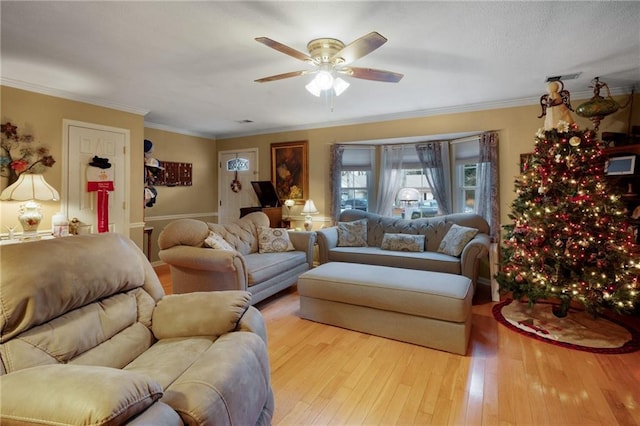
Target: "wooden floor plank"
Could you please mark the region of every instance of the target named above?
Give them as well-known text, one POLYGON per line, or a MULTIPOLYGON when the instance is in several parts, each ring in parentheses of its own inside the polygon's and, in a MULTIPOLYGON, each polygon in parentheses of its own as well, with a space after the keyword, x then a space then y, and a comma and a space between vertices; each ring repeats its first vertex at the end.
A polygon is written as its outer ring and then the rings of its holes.
MULTIPOLYGON (((495 303, 489 302, 489 291, 481 286, 473 307, 471 340, 466 357, 304 320, 299 317, 299 299, 295 289, 285 291, 256 305, 266 321, 272 381, 276 404, 272 425, 358 425, 381 424, 414 425, 573 425, 640 426, 640 352, 618 355, 605 355, 573 350, 528 338, 497 323, 490 312, 495 303)), ((171 286, 168 268, 155 267, 166 291, 170 294, 171 286)), ((630 322, 640 329, 640 318, 629 318, 630 322)))

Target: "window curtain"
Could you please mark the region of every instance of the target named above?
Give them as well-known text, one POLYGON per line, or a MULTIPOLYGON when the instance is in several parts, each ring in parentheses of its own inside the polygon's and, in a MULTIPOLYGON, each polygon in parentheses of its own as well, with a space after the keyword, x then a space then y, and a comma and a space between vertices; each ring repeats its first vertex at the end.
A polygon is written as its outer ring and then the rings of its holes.
POLYGON ((344 145, 337 144, 333 144, 330 149, 330 195, 331 199, 330 204, 330 215, 335 224, 338 222, 340 211, 340 193, 341 183, 342 161, 344 150, 344 145))
POLYGON ((493 241, 498 241, 500 232, 499 188, 498 155, 498 132, 488 132, 481 135, 479 143, 479 160, 477 172, 477 180, 476 209, 478 214, 485 218, 490 226, 490 234, 493 241))
POLYGON ((374 212, 384 216, 391 216, 396 195, 400 188, 401 184, 403 156, 404 154, 404 146, 386 145, 382 147, 381 156, 381 161, 378 196, 374 212))
POLYGON ((423 172, 432 190, 435 199, 438 203, 440 213, 446 215, 452 213, 451 204, 451 194, 449 174, 449 157, 448 142, 436 141, 438 142, 429 142, 416 144, 416 149, 423 172))

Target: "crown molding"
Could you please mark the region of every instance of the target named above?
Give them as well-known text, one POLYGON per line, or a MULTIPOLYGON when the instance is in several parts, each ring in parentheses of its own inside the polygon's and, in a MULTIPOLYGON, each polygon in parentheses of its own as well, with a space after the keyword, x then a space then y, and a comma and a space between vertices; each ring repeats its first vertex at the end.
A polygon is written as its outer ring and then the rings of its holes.
POLYGON ((42 94, 61 98, 90 104, 117 110, 138 115, 145 116, 151 111, 149 110, 112 102, 96 97, 88 96, 84 96, 53 88, 4 77, 0 77, 0 85, 6 86, 42 94))
MULTIPOLYGON (((410 111, 372 116, 336 121, 312 123, 296 126, 290 126, 276 127, 256 132, 244 132, 220 134, 216 135, 216 140, 277 133, 324 128, 391 121, 460 113, 535 105, 540 104, 540 96, 529 97, 479 103, 410 111)), ((612 96, 630 94, 633 87, 614 87, 609 89, 612 96)), ((572 92, 570 96, 574 99, 590 99, 593 95, 593 91, 589 91, 572 92)))
POLYGON ((216 139, 216 135, 211 133, 197 132, 187 130, 166 125, 162 124, 145 121, 144 125, 149 128, 176 133, 179 134, 209 139, 215 141, 216 139))
MULTIPOLYGON (((226 139, 295 131, 345 126, 434 116, 470 112, 534 105, 540 103, 540 96, 496 101, 410 111, 327 122, 308 123, 303 125, 274 127, 251 132, 233 132, 217 134, 191 131, 162 124, 144 121, 145 127, 214 140, 226 139)), ((82 96, 65 91, 0 76, 0 85, 81 102, 144 116, 148 114, 149 110, 107 101, 98 97, 82 96)), ((633 87, 609 87, 612 96, 625 95, 632 93, 633 87)), ((589 99, 594 95, 592 90, 571 93, 572 99, 589 99)))

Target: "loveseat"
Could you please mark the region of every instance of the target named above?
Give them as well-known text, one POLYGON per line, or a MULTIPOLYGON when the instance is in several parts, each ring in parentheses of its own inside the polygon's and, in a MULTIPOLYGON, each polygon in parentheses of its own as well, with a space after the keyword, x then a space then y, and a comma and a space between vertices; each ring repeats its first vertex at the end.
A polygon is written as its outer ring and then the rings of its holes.
POLYGON ((154 270, 135 244, 121 235, 107 233, 12 244, 1 246, 0 310, 0 424, 9 426, 18 424, 169 425, 269 425, 274 408, 264 323, 259 311, 250 305, 250 294, 240 291, 165 296, 154 270))
POLYGON ((214 224, 192 219, 181 219, 170 222, 160 233, 158 240, 160 258, 170 266, 174 294, 198 291, 235 290, 249 291, 252 295, 251 303, 254 304, 296 283, 298 276, 313 266, 313 250, 316 239, 316 232, 300 231, 286 231, 278 241, 286 238, 291 243, 266 250, 260 239, 261 232, 277 232, 269 229, 269 217, 261 212, 253 212, 230 224, 214 224), (205 241, 215 237, 212 245, 220 248, 212 248, 205 246, 205 241))
POLYGON ((479 263, 488 256, 490 239, 488 223, 480 216, 475 214, 455 214, 410 220, 394 218, 354 209, 347 209, 340 213, 338 225, 323 229, 317 231, 320 263, 335 262, 343 262, 369 264, 448 273, 462 275, 470 278, 475 288, 477 284, 479 263), (440 250, 442 241, 454 225, 465 228, 471 228, 478 231, 468 242, 459 247, 459 251, 440 250), (347 223, 357 223, 361 225, 362 233, 360 242, 339 244, 339 230, 347 223), (402 238, 402 234, 417 236, 424 236, 424 240, 405 251, 407 246, 397 247, 392 239, 385 240, 385 234, 392 234, 386 237, 395 237, 402 238), (385 246, 388 240, 392 242, 385 246))

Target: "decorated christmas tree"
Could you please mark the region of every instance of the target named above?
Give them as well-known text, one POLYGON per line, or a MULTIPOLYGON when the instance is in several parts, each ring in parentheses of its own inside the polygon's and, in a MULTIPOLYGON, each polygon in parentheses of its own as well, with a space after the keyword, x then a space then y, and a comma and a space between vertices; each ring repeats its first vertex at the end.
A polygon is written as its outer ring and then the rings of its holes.
POLYGON ((504 241, 501 246, 501 268, 496 277, 502 291, 511 291, 514 298, 528 301, 531 305, 542 299, 550 299, 561 302, 553 310, 558 317, 565 316, 572 300, 582 303, 587 311, 595 315, 609 308, 621 313, 631 312, 639 301, 640 285, 638 281, 639 265, 634 261, 632 236, 626 223, 628 214, 619 194, 606 182, 603 146, 593 130, 580 130, 571 117, 567 91, 559 91, 560 85, 550 86, 549 95, 543 96, 543 115, 547 115, 544 128, 536 132, 534 152, 522 166, 522 170, 515 183, 517 197, 512 204, 509 216, 513 223, 505 227, 504 241))

